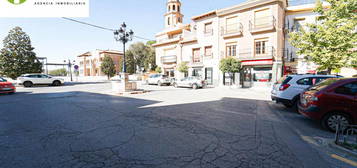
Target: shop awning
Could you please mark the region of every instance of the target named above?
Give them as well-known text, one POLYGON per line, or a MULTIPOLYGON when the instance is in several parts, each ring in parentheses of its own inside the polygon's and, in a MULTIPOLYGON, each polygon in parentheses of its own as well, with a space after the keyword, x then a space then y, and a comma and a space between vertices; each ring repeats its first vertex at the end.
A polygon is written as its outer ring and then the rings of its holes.
POLYGON ((271 65, 273 64, 273 60, 271 59, 265 59, 263 60, 252 60, 242 61, 242 65, 244 66, 248 66, 263 65, 271 65))

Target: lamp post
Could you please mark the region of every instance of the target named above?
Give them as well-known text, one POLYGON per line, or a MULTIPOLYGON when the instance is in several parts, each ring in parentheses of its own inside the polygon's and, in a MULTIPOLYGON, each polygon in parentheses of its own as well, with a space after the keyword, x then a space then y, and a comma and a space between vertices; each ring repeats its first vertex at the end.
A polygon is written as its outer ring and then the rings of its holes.
MULTIPOLYGON (((75 62, 75 60, 74 60, 71 62, 71 61, 69 58, 68 61, 68 68, 70 73, 71 83, 73 81, 72 72, 72 66, 73 64, 72 63, 73 62, 74 64, 75 62)), ((64 61, 65 64, 67 61, 65 60, 64 61)))
POLYGON ((128 31, 127 30, 127 26, 124 21, 119 30, 115 30, 114 33, 114 37, 117 42, 122 42, 123 44, 123 55, 124 53, 123 60, 123 73, 126 73, 126 64, 125 47, 126 43, 132 40, 134 35, 134 32, 132 30, 128 31))

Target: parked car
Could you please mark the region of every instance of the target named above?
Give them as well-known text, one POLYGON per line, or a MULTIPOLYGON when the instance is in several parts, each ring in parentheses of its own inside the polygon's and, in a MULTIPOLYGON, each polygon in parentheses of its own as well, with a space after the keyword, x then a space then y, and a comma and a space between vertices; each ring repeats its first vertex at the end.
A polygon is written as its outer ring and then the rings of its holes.
POLYGON ((10 82, 9 82, 5 79, 1 77, 0 78, 0 93, 7 93, 11 94, 16 92, 16 87, 10 82))
POLYGON ((64 84, 64 79, 60 78, 56 78, 48 75, 42 74, 27 74, 23 75, 17 79, 19 85, 23 85, 25 87, 31 87, 34 85, 45 85, 60 86, 64 84))
POLYGON ((290 76, 285 76, 273 85, 271 96, 272 100, 282 104, 289 108, 294 107, 296 107, 300 97, 301 92, 302 93, 308 88, 326 79, 331 78, 336 78, 339 76, 327 75, 288 75, 290 76))
POLYGON ((194 89, 203 88, 206 86, 206 81, 201 79, 198 77, 187 77, 185 78, 184 78, 180 80, 175 81, 173 85, 173 86, 177 88, 180 87, 186 87, 194 89))
POLYGON ((159 74, 152 74, 154 75, 150 75, 146 82, 148 84, 157 84, 159 86, 165 85, 169 85, 171 84, 171 80, 167 75, 159 74))
POLYGON ((357 120, 357 78, 338 78, 326 80, 310 88, 300 96, 299 111, 300 113, 307 117, 321 121, 322 126, 327 129, 331 131, 336 131, 336 124, 347 125, 356 124, 357 120))

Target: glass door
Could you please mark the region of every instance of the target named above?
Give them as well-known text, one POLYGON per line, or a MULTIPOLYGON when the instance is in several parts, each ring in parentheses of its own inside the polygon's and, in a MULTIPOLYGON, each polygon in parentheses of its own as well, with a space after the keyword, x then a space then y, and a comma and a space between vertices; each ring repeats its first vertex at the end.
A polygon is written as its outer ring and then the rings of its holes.
POLYGON ((206 68, 205 71, 205 80, 206 80, 208 85, 213 85, 213 68, 206 68))

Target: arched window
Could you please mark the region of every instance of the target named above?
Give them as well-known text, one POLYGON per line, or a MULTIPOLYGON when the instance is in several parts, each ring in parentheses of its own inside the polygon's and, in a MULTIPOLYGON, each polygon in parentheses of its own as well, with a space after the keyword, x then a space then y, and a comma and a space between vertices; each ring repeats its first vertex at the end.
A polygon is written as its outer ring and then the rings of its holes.
POLYGON ((174 4, 173 6, 173 11, 177 10, 176 9, 176 6, 174 4))
POLYGON ((181 23, 181 17, 178 17, 178 23, 181 23))
POLYGON ((180 6, 177 6, 178 12, 180 12, 180 6))
POLYGON ((168 25, 170 25, 170 17, 168 17, 168 25))
POLYGON ((168 6, 168 10, 170 13, 171 7, 171 6, 168 6))

